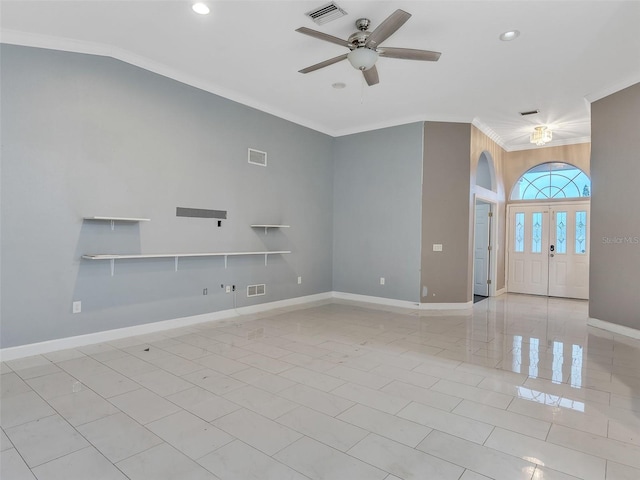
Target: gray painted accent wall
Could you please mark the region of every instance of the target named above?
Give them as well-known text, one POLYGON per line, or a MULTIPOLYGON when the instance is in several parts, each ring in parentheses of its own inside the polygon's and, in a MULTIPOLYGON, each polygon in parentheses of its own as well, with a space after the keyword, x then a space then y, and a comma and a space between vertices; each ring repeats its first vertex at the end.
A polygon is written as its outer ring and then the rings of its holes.
POLYGON ((473 241, 471 237, 473 218, 471 214, 472 200, 470 193, 471 168, 470 163, 471 141, 471 125, 462 123, 424 122, 424 156, 422 210, 422 238, 421 303, 465 303, 471 300, 472 288, 472 254, 473 241), (442 244, 442 251, 433 251, 433 244, 442 244))
POLYGON ((2 348, 234 308, 234 294, 224 294, 220 284, 237 285, 235 305, 242 306, 332 291, 333 187, 333 138, 111 58, 15 46, 1 46, 1 134, 2 138, 1 217, 1 343, 2 348), (225 270, 223 258, 181 259, 176 273, 173 259, 118 260, 112 277, 109 263, 79 259, 85 253, 154 253, 268 250, 293 250, 291 255, 270 257, 266 268, 263 257, 233 257, 225 270), (229 211, 220 228, 214 219, 176 217, 176 206, 229 211), (150 222, 125 224, 82 220, 82 216, 150 217, 150 222), (247 159, 249 147, 268 152, 269 167, 249 165, 247 159), (266 283, 267 295, 249 299, 243 287, 251 283, 266 283), (290 223, 291 228, 276 230, 251 229, 250 223, 290 223), (72 301, 82 300, 82 313, 71 314, 72 301))
POLYGON ((640 210, 638 206, 638 185, 640 175, 640 83, 594 102, 591 106, 592 125, 591 166, 592 186, 591 211, 590 301, 589 312, 590 317, 640 330, 640 210))
POLYGON ((335 291, 410 301, 419 303, 421 218, 422 122, 335 138, 334 150, 334 228, 333 251, 333 283, 335 291), (380 277, 385 277, 385 285, 380 285, 380 277))

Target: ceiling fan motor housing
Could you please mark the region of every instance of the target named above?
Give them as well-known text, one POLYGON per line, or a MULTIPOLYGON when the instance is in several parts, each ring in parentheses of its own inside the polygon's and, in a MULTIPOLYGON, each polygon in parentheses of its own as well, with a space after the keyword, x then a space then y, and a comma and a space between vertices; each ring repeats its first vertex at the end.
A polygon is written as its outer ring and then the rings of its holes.
POLYGON ((366 31, 357 31, 350 35, 347 41, 350 45, 349 47, 352 51, 356 48, 361 47, 365 45, 366 41, 370 34, 370 32, 366 31))

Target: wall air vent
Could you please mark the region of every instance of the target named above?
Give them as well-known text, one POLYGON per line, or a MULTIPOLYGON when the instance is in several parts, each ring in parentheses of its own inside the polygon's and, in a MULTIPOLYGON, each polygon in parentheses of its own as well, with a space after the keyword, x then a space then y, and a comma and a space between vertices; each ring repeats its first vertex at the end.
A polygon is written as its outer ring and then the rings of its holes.
POLYGON ((520 112, 520 114, 521 116, 525 116, 537 114, 539 113, 539 110, 537 109, 533 110, 520 112))
POLYGON ((309 16, 317 25, 322 25, 336 19, 341 17, 347 15, 347 12, 338 6, 333 2, 324 5, 306 13, 305 15, 309 16))
POLYGON ((267 167, 267 153, 250 148, 248 150, 248 162, 251 164, 267 167))
POLYGON ((264 284, 257 284, 255 285, 248 285, 247 288, 247 297, 251 297, 265 295, 266 291, 266 285, 264 284))

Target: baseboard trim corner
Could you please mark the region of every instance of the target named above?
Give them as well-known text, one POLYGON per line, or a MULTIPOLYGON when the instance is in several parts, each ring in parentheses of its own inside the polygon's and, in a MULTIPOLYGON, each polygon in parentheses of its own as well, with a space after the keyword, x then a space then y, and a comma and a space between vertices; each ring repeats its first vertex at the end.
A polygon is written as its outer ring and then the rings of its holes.
POLYGON ((335 299, 358 302, 397 307, 404 308, 414 309, 418 308, 419 303, 409 301, 364 295, 333 291, 331 296, 335 299))

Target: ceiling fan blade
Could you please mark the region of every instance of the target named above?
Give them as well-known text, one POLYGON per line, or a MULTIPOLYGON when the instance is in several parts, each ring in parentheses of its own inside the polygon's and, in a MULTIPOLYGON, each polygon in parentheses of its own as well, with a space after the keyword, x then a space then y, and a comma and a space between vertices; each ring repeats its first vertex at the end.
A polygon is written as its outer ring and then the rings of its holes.
POLYGON ((366 41, 365 46, 374 49, 381 43, 388 38, 400 28, 412 15, 400 9, 398 9, 383 21, 369 36, 366 41))
POLYGON ((341 61, 347 59, 347 53, 339 56, 332 58, 311 66, 304 68, 298 72, 304 74, 312 72, 325 67, 341 61))
POLYGON ((379 78, 377 70, 375 65, 370 68, 371 69, 365 70, 363 70, 363 74, 368 86, 372 86, 378 84, 379 82, 379 78))
POLYGON ((381 57, 425 61, 438 61, 442 53, 438 52, 415 49, 401 48, 381 47, 378 52, 381 57))
POLYGON ((326 41, 343 46, 348 47, 349 49, 350 45, 347 41, 331 35, 304 27, 299 27, 301 28, 296 29, 296 32, 302 33, 313 37, 322 40, 326 41))

